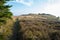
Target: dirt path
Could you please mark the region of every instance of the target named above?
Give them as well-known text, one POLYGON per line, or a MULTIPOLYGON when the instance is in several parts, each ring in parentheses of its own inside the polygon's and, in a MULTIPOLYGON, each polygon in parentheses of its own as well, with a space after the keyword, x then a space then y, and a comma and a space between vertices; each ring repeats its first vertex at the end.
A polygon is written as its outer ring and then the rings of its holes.
POLYGON ((21 28, 19 22, 19 20, 17 18, 15 24, 14 22, 13 34, 11 38, 9 39, 12 40, 22 40, 22 36, 21 32, 19 32, 21 28))

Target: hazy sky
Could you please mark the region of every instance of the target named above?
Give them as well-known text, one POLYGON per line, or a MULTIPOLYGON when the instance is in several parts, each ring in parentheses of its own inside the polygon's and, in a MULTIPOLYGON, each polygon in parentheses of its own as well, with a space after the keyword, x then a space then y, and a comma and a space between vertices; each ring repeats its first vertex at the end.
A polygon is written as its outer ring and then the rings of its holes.
POLYGON ((11 12, 15 15, 18 15, 31 13, 45 13, 54 15, 59 16, 60 16, 60 0, 13 0, 15 1, 11 1, 6 4, 13 5, 11 8, 11 12))

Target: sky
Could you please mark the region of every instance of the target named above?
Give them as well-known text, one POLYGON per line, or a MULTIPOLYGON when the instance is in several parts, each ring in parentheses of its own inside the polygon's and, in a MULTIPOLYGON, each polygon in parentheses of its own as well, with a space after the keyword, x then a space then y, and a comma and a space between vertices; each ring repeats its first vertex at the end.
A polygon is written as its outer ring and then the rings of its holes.
POLYGON ((42 13, 51 14, 56 16, 60 16, 60 0, 12 0, 14 1, 10 1, 5 4, 12 5, 12 8, 11 6, 10 10, 13 14, 14 16, 18 16, 23 14, 34 13, 42 13))

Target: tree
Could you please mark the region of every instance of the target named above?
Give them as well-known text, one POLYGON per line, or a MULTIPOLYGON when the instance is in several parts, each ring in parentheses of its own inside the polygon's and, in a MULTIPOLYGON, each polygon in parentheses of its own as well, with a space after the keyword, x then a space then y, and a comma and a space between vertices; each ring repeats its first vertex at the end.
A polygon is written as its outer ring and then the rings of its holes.
POLYGON ((6 5, 5 4, 7 1, 11 1, 9 0, 0 0, 0 25, 4 23, 7 23, 5 22, 9 19, 11 19, 13 14, 11 13, 9 8, 12 6, 6 5))

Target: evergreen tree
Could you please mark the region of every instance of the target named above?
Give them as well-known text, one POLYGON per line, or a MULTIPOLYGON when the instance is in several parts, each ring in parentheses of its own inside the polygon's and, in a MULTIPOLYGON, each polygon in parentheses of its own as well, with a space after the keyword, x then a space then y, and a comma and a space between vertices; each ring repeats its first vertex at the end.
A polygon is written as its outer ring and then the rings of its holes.
POLYGON ((11 13, 9 8, 12 6, 6 5, 4 4, 8 1, 11 1, 9 0, 0 0, 0 25, 4 23, 6 23, 7 19, 11 19, 12 15, 12 13, 11 13))

